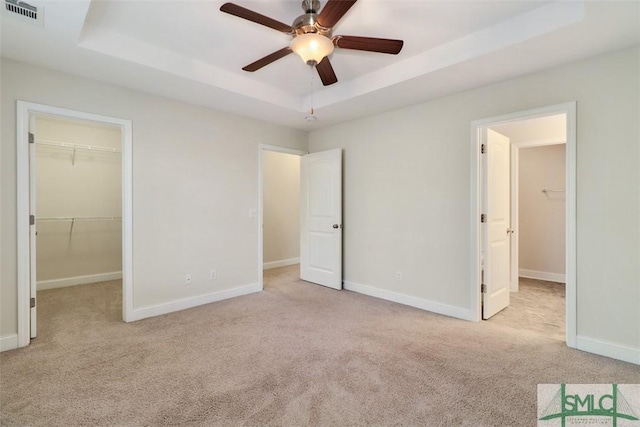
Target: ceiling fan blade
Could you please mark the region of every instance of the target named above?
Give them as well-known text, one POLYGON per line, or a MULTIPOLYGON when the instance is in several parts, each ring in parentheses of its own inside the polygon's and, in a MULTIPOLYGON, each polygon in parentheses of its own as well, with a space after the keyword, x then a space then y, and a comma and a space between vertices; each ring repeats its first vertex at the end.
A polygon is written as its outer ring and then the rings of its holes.
POLYGON ((356 2, 358 0, 328 0, 318 16, 317 21, 319 25, 325 28, 332 28, 356 2))
POLYGON ((245 71, 253 72, 258 70, 263 67, 293 52, 289 47, 285 47, 262 58, 242 68, 245 71))
POLYGON ((397 54, 401 51, 404 42, 401 40, 386 39, 354 36, 336 36, 332 38, 332 40, 335 46, 340 48, 347 49, 359 50, 391 54, 397 54))
POLYGON ((286 24, 237 5, 232 3, 225 3, 220 8, 221 11, 247 20, 260 24, 284 33, 291 33, 292 29, 290 25, 286 24))
POLYGON ((337 78, 332 66, 328 58, 329 57, 325 57, 316 65, 316 69, 321 79, 324 86, 328 86, 337 82, 337 78))

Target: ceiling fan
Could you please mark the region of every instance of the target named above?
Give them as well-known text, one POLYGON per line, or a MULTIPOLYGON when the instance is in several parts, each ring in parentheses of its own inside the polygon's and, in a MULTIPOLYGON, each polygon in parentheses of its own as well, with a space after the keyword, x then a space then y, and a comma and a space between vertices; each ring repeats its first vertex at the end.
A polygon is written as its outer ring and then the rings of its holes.
POLYGON ((301 56, 304 62, 315 67, 324 85, 328 86, 337 82, 337 78, 328 57, 333 51, 335 47, 356 50, 393 54, 398 54, 404 45, 402 40, 386 39, 354 36, 332 35, 332 29, 337 23, 358 0, 329 0, 319 13, 320 5, 319 0, 302 0, 302 7, 305 13, 294 20, 293 24, 289 25, 260 14, 232 3, 226 3, 221 6, 221 11, 262 25, 293 36, 290 46, 278 50, 244 67, 243 70, 253 72, 293 52, 301 56))

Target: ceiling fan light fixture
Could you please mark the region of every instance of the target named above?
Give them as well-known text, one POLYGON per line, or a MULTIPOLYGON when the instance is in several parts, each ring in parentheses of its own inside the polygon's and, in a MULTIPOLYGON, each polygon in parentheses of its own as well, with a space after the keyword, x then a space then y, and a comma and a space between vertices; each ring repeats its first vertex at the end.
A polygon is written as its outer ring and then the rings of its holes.
POLYGON ((291 42, 290 47, 295 53, 299 55, 306 64, 315 65, 319 63, 325 57, 329 55, 333 52, 334 48, 333 42, 328 37, 315 33, 308 33, 296 36, 291 42))

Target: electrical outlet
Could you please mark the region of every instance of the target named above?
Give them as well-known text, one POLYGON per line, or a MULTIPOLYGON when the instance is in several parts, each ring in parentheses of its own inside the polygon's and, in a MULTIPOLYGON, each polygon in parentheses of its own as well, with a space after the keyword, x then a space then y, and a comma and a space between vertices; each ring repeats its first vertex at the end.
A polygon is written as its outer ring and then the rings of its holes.
POLYGON ((397 281, 401 281, 402 279, 402 272, 398 271, 396 273, 396 279, 397 281))
POLYGON ((192 283, 192 275, 190 274, 186 274, 185 277, 185 284, 189 285, 190 284, 192 283))
POLYGON ((217 274, 216 270, 211 270, 210 273, 209 279, 212 280, 216 280, 217 278, 217 274))

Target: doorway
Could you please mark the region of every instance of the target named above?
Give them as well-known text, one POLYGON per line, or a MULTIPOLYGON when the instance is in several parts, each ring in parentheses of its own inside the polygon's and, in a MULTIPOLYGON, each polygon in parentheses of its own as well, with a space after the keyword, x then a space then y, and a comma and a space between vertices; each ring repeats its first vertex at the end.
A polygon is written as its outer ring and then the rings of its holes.
POLYGON ((259 274, 261 286, 263 289, 265 271, 277 268, 286 267, 294 269, 299 265, 300 259, 300 161, 305 152, 274 146, 260 145, 260 211, 259 274))
POLYGON ((494 251, 485 246, 482 242, 492 242, 487 236, 487 230, 491 230, 491 225, 483 222, 492 219, 486 213, 492 203, 489 195, 485 170, 492 170, 484 156, 487 149, 487 135, 494 133, 509 140, 504 134, 510 134, 513 143, 508 143, 514 155, 507 167, 507 176, 517 177, 518 163, 520 150, 537 146, 551 146, 566 141, 566 154, 564 158, 564 176, 565 188, 556 188, 546 184, 539 189, 541 195, 555 200, 546 200, 564 208, 565 229, 564 234, 565 247, 559 262, 565 265, 566 299, 564 304, 566 340, 568 346, 575 347, 576 333, 575 327, 576 319, 575 243, 575 103, 563 104, 476 121, 472 123, 472 298, 476 309, 476 321, 483 317, 483 301, 486 305, 488 298, 494 312, 500 311, 500 306, 496 311, 495 302, 491 300, 491 295, 498 295, 503 308, 509 304, 508 293, 518 290, 519 277, 524 269, 518 266, 519 250, 518 238, 522 236, 518 219, 518 186, 513 184, 505 190, 511 200, 506 224, 501 224, 499 235, 510 236, 505 241, 512 246, 509 250, 494 251), (562 135, 558 136, 535 134, 534 130, 544 129, 539 124, 544 122, 560 124, 562 135), (503 278, 496 291, 494 276, 503 278), (557 200, 561 190, 563 195, 562 200, 557 200), (506 292, 497 292, 506 289, 507 299, 502 298, 506 292), (490 278, 486 277, 486 270, 491 273, 490 278), (515 174, 509 173, 509 168, 514 169, 515 174), (499 260, 491 259, 497 254, 499 260), (496 269, 502 271, 495 274, 496 269))
POLYGON ((492 317, 491 322, 533 331, 561 340, 565 340, 565 306, 566 200, 565 193, 566 161, 566 114, 553 115, 520 120, 489 127, 494 131, 508 138, 510 146, 510 234, 510 299, 509 306, 492 317))
POLYGON ((511 250, 511 291, 518 291, 518 277, 524 277, 564 282, 566 269, 564 255, 566 251, 566 211, 565 201, 566 197, 566 125, 567 119, 565 114, 554 115, 520 120, 490 127, 495 131, 507 136, 510 140, 511 156, 511 228, 513 232, 511 238, 513 244, 511 250), (546 235, 540 242, 533 241, 542 234, 546 235), (519 262, 523 258, 524 266, 519 262), (526 224, 521 224, 523 218, 526 224))
MULTIPOLYGON (((122 318, 127 322, 132 311, 132 166, 131 121, 27 102, 17 101, 17 114, 18 274, 18 347, 26 346, 37 333, 37 307, 38 269, 46 280, 40 280, 41 287, 56 287, 109 279, 115 274, 122 276, 122 318), (41 203, 46 211, 37 211, 37 149, 47 168, 61 162, 69 163, 65 179, 68 183, 84 169, 91 170, 84 162, 90 159, 94 161, 100 156, 119 151, 118 172, 122 184, 119 193, 106 198, 117 198, 116 205, 107 209, 102 202, 81 206, 88 193, 75 199, 75 207, 68 202, 58 203, 54 200, 41 199, 41 203), (118 227, 119 239, 119 260, 111 259, 107 261, 122 270, 87 274, 85 262, 67 250, 72 246, 77 249, 82 246, 78 238, 92 227, 102 228, 100 238, 94 232, 91 245, 109 234, 108 241, 114 240, 112 228, 115 222, 122 224, 118 227), (44 239, 40 248, 44 255, 60 255, 61 244, 59 227, 65 228, 66 245, 65 266, 55 260, 38 265, 37 260, 36 227, 38 219, 52 229, 43 232, 49 239, 44 239), (116 140, 102 145, 82 143, 76 138, 91 134, 116 133, 116 140), (48 129, 49 135, 39 138, 37 125, 44 129, 48 129), (77 126, 72 129, 64 126, 73 123, 77 126)), ((41 169, 38 174, 44 174, 40 189, 61 184, 49 182, 51 177, 41 169)), ((54 198, 62 195, 63 188, 59 187, 47 195, 54 198)), ((74 189, 67 188, 69 195, 87 190, 80 186, 74 189)), ((113 159, 102 158, 104 166, 113 165, 113 159)))
MULTIPOLYGON (((264 145, 260 145, 259 153, 259 245, 258 270, 261 289, 264 289, 263 271, 265 266, 265 245, 266 227, 265 218, 266 206, 265 163, 272 156, 266 153, 272 151, 294 155, 299 158, 292 158, 296 165, 299 192, 298 205, 299 222, 298 233, 299 247, 288 254, 299 254, 299 258, 288 258, 272 261, 275 265, 290 264, 299 260, 299 276, 302 280, 339 290, 342 289, 342 148, 309 154, 296 150, 264 145)), ((283 170, 276 170, 274 174, 280 181, 279 175, 283 174, 283 170)), ((292 229, 288 233, 295 235, 296 231, 292 229)), ((292 210, 291 215, 296 215, 292 210)))
POLYGON ((36 247, 36 282, 38 291, 122 279, 121 210, 121 131, 119 127, 82 121, 35 115, 35 198, 37 238, 36 247))

